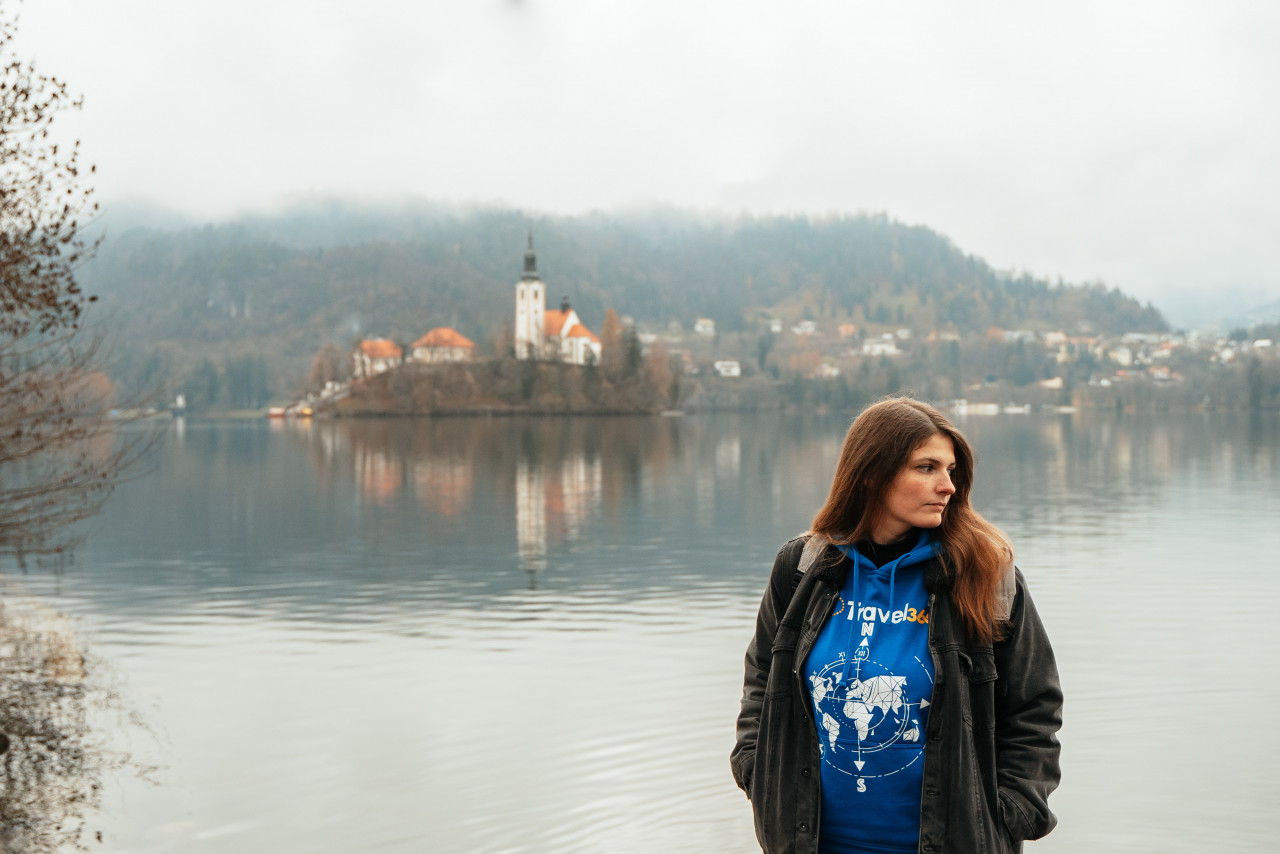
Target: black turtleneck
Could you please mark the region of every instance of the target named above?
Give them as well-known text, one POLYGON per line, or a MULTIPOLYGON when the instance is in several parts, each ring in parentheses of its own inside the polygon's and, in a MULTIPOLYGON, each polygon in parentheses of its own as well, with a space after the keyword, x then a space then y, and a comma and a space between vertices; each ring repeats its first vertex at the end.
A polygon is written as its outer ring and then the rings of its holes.
POLYGON ((918 529, 912 528, 897 540, 886 544, 876 544, 870 539, 861 540, 854 544, 858 551, 878 568, 898 558, 912 550, 917 542, 919 534, 918 529))

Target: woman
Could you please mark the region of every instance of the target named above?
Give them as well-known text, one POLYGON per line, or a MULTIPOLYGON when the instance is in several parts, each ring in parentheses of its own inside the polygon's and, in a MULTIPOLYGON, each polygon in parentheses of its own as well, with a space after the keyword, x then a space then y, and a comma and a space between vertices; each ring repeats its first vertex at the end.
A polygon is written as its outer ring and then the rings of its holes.
POLYGON ((744 690, 732 763, 735 779, 751 800, 758 840, 766 853, 800 852, 843 854, 1013 852, 1050 831, 1056 822, 1046 800, 1060 779, 1058 742, 1062 697, 1052 650, 1005 536, 969 506, 975 458, 963 436, 939 411, 918 401, 895 397, 872 405, 858 417, 846 435, 828 499, 812 522, 812 531, 785 544, 777 556, 746 657, 744 690))

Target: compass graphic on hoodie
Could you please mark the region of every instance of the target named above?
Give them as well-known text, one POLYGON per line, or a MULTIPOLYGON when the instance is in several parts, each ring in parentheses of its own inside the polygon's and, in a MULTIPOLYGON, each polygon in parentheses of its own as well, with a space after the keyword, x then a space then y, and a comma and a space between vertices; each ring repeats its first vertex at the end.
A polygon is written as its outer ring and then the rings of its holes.
POLYGON ((842 547, 851 563, 836 606, 807 657, 804 670, 821 747, 823 797, 868 799, 868 807, 914 798, 918 802, 922 777, 926 725, 933 692, 933 663, 928 649, 929 595, 923 584, 923 564, 937 554, 930 537, 922 531, 914 547, 898 558, 878 567, 852 547, 842 547))
POLYGON ((932 690, 932 678, 928 667, 917 660, 914 673, 899 674, 871 656, 869 641, 864 638, 848 662, 845 653, 809 675, 813 702, 820 715, 817 720, 824 736, 822 750, 824 762, 838 772, 860 778, 859 791, 864 791, 867 779, 893 775, 923 758, 920 749, 898 750, 894 748, 922 746, 925 716, 920 711, 927 708, 932 690), (911 690, 918 685, 925 690, 911 690))

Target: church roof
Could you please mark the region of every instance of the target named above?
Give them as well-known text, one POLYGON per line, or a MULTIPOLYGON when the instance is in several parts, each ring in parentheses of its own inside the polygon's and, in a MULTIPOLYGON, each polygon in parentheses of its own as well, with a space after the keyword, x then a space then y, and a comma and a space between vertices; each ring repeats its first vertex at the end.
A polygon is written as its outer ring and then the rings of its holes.
POLYGON ((593 342, 599 343, 599 338, 581 323, 577 323, 566 333, 565 337, 584 337, 593 342))
POLYGON ((401 348, 388 339, 378 338, 380 339, 366 339, 360 342, 359 348, 364 355, 371 359, 399 359, 402 354, 401 348))
POLYGON ((563 330, 568 317, 568 312, 554 309, 547 309, 544 313, 544 325, 545 335, 548 337, 560 336, 563 330))
POLYGON ((474 343, 453 329, 446 327, 440 327, 431 330, 413 343, 412 349, 427 348, 474 348, 474 343))

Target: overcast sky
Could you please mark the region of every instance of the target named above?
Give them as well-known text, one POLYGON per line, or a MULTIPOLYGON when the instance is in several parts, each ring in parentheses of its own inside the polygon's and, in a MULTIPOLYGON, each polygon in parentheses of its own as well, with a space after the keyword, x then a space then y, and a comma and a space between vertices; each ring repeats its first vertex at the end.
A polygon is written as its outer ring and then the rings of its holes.
POLYGON ((935 228, 994 265, 1072 281, 1101 280, 1163 307, 1189 292, 1208 302, 1232 291, 1254 301, 1280 298, 1280 4, 1215 2, 832 2, 731 0, 25 0, 17 50, 85 95, 85 111, 63 123, 82 138, 103 203, 142 198, 207 218, 271 206, 292 194, 311 192, 507 203, 529 209, 567 213, 656 203, 707 209, 813 213, 875 211, 935 228))

